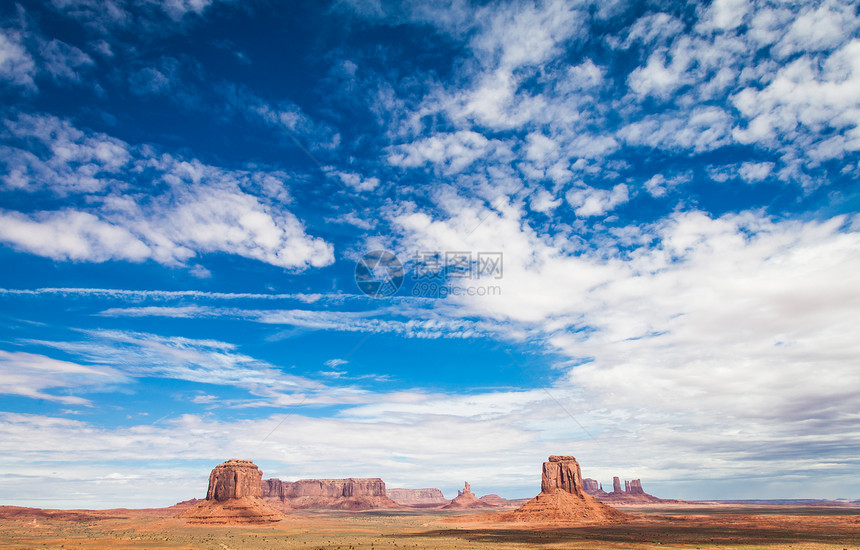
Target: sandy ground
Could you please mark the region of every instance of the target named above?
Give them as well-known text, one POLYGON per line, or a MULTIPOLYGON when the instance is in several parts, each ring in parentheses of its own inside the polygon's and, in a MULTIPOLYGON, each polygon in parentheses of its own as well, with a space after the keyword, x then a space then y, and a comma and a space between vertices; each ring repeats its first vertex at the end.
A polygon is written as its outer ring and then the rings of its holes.
POLYGON ((733 548, 802 549, 860 549, 860 507, 748 506, 720 505, 624 507, 633 519, 622 524, 597 526, 499 524, 468 519, 475 513, 417 510, 393 510, 362 512, 305 512, 292 514, 284 521, 262 526, 212 526, 188 525, 182 520, 170 517, 177 510, 132 510, 47 512, 30 509, 0 508, 0 549, 206 549, 223 550, 268 549, 400 549, 408 548, 507 549, 733 548))

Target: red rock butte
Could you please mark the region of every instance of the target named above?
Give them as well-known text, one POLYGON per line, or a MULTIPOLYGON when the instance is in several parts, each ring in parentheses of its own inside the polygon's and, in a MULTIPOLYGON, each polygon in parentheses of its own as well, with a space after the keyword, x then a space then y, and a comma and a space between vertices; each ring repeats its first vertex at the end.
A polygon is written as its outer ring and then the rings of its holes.
POLYGON ((213 524, 250 524, 275 522, 284 519, 284 515, 261 499, 262 491, 261 485, 262 473, 254 463, 248 460, 230 459, 214 468, 210 474, 206 500, 178 515, 190 523, 213 524))
POLYGON ((584 491, 598 500, 610 505, 628 505, 662 503, 682 503, 683 501, 671 499, 662 499, 649 494, 644 491, 640 479, 634 479, 630 481, 624 481, 624 489, 622 490, 620 477, 613 477, 613 491, 608 493, 603 488, 596 480, 587 478, 583 479, 583 485, 584 491))
POLYGON ((225 501, 230 499, 248 497, 262 497, 262 490, 261 485, 262 473, 256 465, 250 460, 230 459, 215 467, 210 474, 206 500, 225 501))
POLYGON ((462 491, 458 491, 458 496, 448 504, 442 507, 442 509, 467 509, 490 508, 494 506, 477 498, 475 494, 471 492, 470 483, 466 482, 462 491))
POLYGON ((541 493, 520 508, 508 514, 503 514, 502 519, 509 521, 539 522, 572 521, 583 523, 605 523, 624 520, 627 515, 598 501, 584 491, 580 466, 573 456, 553 456, 543 463, 541 482, 541 493))

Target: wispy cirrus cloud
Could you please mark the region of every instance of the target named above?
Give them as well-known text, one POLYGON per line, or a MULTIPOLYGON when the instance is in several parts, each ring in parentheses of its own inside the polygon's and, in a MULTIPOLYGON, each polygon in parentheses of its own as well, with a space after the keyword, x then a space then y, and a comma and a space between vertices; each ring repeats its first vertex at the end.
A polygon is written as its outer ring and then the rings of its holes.
POLYGON ((91 401, 74 393, 81 391, 91 391, 108 386, 125 382, 129 379, 119 371, 104 365, 85 365, 55 359, 42 355, 23 352, 13 352, 0 350, 0 393, 50 401, 70 405, 78 405, 91 406, 91 401))

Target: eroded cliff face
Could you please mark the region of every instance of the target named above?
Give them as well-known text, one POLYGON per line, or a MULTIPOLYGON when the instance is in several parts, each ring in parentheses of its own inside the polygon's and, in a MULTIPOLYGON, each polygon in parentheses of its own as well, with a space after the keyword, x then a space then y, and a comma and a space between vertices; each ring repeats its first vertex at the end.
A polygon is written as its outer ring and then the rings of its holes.
POLYGON ((287 509, 315 508, 360 509, 397 507, 397 503, 387 496, 384 481, 379 478, 347 478, 345 479, 310 479, 294 481, 284 481, 277 479, 262 480, 261 484, 263 496, 267 501, 287 509))
POLYGON ((254 463, 248 460, 231 459, 214 467, 210 474, 206 500, 196 503, 178 515, 190 523, 209 524, 250 524, 276 522, 285 517, 278 511, 274 509, 261 498, 262 493, 261 482, 262 473, 254 463))
POLYGON ((225 501, 231 499, 246 497, 262 497, 261 483, 262 473, 251 460, 230 459, 216 466, 210 474, 206 500, 225 501))
POLYGON ((543 463, 542 477, 541 482, 541 492, 550 492, 556 489, 560 489, 564 491, 581 497, 583 493, 583 485, 580 467, 578 463, 573 456, 556 456, 554 455, 549 457, 548 461, 543 463))
POLYGON ((437 488, 408 489, 404 488, 392 488, 386 490, 386 495, 391 499, 400 504, 408 506, 423 506, 442 505, 449 502, 444 496, 441 490, 437 488))
POLYGON ((386 489, 383 480, 379 478, 348 478, 344 479, 310 479, 294 481, 282 481, 278 479, 262 480, 262 492, 264 497, 293 498, 312 496, 317 497, 327 497, 334 498, 359 496, 376 497, 386 497, 386 489))

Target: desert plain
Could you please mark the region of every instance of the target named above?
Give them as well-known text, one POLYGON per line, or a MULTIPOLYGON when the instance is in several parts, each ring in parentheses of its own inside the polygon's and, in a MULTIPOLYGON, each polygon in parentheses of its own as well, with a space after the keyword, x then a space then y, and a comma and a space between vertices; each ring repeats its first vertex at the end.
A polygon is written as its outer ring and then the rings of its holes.
POLYGON ((488 515, 467 511, 429 510, 295 511, 279 522, 262 525, 192 525, 177 516, 177 507, 142 510, 47 510, 0 506, 0 549, 172 549, 181 550, 322 549, 360 549, 448 548, 469 549, 511 548, 582 549, 622 548, 849 549, 860 548, 860 506, 754 505, 695 503, 689 504, 619 507, 631 517, 627 520, 606 525, 585 525, 562 522, 515 524, 492 521, 488 515))

